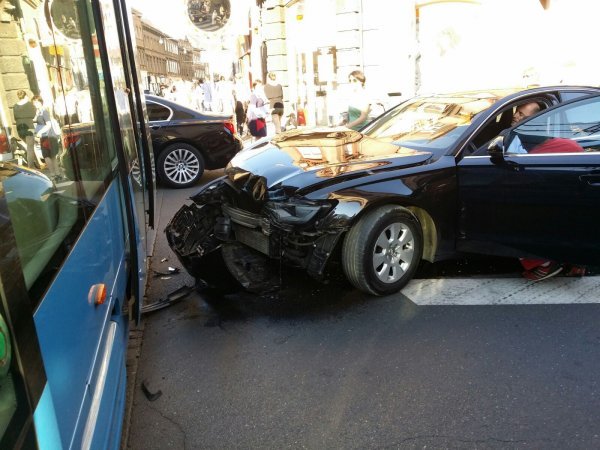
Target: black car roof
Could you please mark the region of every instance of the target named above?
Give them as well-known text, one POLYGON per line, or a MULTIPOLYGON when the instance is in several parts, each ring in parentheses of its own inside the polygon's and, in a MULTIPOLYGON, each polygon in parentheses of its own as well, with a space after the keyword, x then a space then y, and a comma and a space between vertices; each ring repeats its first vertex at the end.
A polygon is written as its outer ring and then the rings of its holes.
POLYGON ((441 93, 426 93, 418 96, 427 98, 442 97, 458 97, 481 98, 487 98, 492 97, 503 98, 515 95, 519 96, 539 93, 573 91, 585 91, 600 92, 600 86, 594 86, 560 85, 551 85, 547 86, 537 86, 487 89, 441 93))
POLYGON ((146 100, 165 106, 173 110, 184 112, 196 118, 203 120, 226 120, 230 119, 233 115, 229 115, 220 113, 206 113, 198 111, 183 105, 179 103, 174 102, 163 97, 158 96, 150 94, 145 94, 146 100))

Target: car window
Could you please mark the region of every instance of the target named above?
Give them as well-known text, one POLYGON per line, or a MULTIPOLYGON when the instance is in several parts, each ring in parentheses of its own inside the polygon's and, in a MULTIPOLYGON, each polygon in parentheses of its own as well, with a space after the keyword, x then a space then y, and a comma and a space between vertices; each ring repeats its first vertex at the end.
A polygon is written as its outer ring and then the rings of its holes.
POLYGON ((488 120, 484 126, 476 133, 464 151, 466 156, 480 156, 488 154, 487 149, 489 144, 497 137, 506 133, 511 128, 513 118, 518 107, 525 104, 533 102, 537 103, 542 110, 551 106, 552 102, 549 98, 537 96, 519 100, 506 106, 500 111, 493 118, 488 120))
POLYGON ((487 144, 504 130, 510 127, 513 114, 514 114, 515 106, 507 107, 499 113, 483 127, 480 130, 471 141, 470 145, 467 149, 467 155, 471 154, 484 145, 487 149, 487 144))
POLYGON ((589 91, 569 91, 567 92, 561 92, 560 95, 563 103, 578 98, 591 95, 589 91))
POLYGON ((184 120, 191 119, 195 118, 195 115, 182 109, 176 109, 173 111, 173 115, 172 119, 177 120, 184 120))
POLYGON ((148 101, 147 104, 147 109, 149 121, 160 121, 169 120, 171 115, 171 111, 167 108, 161 105, 148 101))
POLYGON ((506 143, 507 153, 560 153, 577 151, 596 152, 600 151, 600 95, 564 105, 532 119, 515 128, 506 143))

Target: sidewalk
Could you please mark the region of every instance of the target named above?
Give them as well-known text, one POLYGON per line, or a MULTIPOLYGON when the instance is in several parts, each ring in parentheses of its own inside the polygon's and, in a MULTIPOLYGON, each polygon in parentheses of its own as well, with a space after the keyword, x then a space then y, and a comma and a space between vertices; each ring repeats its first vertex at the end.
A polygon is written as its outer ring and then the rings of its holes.
MULTIPOLYGON (((145 325, 143 315, 138 326, 132 319, 129 324, 129 339, 126 362, 126 399, 120 449, 127 450, 133 407, 133 401, 136 387, 138 386, 137 378, 139 362, 141 355, 145 325)), ((155 247, 160 239, 160 232, 164 226, 161 215, 163 202, 163 198, 162 191, 158 191, 156 195, 156 211, 155 215, 156 221, 154 230, 150 230, 147 237, 151 243, 146 247, 151 248, 148 258, 148 272, 146 290, 144 297, 144 303, 156 301, 148 297, 152 278, 151 274, 154 263, 153 259, 155 247)))
MULTIPOLYGON (((160 299, 164 299, 171 293, 184 285, 193 285, 194 281, 180 265, 168 245, 163 230, 174 214, 189 197, 199 189, 200 183, 190 188, 184 189, 158 189, 156 195, 155 229, 150 231, 147 238, 149 251, 148 260, 148 270, 146 290, 144 298, 144 305, 155 303, 160 299), (178 267, 181 271, 176 276, 168 277, 156 277, 153 271, 166 272, 169 266, 178 267)), ((131 420, 133 412, 135 395, 143 380, 138 380, 138 366, 141 358, 145 327, 145 322, 151 316, 148 314, 143 316, 138 327, 132 320, 130 324, 129 343, 126 364, 127 375, 126 394, 126 401, 120 448, 124 450, 128 448, 131 420)), ((221 175, 222 171, 216 170, 214 171, 206 171, 202 179, 203 184, 221 175)), ((151 314, 161 314, 160 310, 151 314)))

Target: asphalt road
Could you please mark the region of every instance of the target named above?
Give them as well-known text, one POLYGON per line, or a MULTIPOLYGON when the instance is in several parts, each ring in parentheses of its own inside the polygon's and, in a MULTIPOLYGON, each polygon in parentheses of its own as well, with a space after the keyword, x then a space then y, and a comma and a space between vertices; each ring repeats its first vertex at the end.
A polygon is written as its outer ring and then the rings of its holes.
MULTIPOLYGON (((216 291, 195 292, 166 309, 145 316, 145 330, 133 395, 134 401, 128 441, 129 449, 332 448, 471 448, 584 449, 600 447, 600 305, 596 304, 596 277, 534 288, 520 286, 515 262, 486 258, 424 267, 415 283, 403 294, 380 298, 365 297, 338 278, 323 286, 299 274, 283 272, 286 287, 275 295, 263 297, 240 293, 226 294, 216 291), (461 279, 450 295, 443 295, 449 282, 461 279), (551 289, 558 304, 542 304, 551 289)), ((151 268, 163 272, 179 265, 165 242, 163 229, 176 210, 197 188, 182 191, 160 190, 161 220, 151 268)), ((193 280, 183 273, 174 276, 151 278, 147 301, 154 302, 193 280)), ((217 175, 209 172, 202 181, 217 175)))

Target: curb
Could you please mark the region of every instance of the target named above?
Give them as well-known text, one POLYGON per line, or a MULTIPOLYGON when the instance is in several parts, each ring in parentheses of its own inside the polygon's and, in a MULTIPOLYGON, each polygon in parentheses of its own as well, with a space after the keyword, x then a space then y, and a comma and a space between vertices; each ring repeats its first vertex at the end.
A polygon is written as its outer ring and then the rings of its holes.
POLYGON ((126 450, 128 447, 128 441, 132 415, 134 394, 137 381, 137 375, 143 339, 145 323, 142 319, 138 327, 135 326, 135 322, 130 321, 129 341, 128 345, 126 363, 126 393, 125 408, 121 438, 120 450, 126 450))

